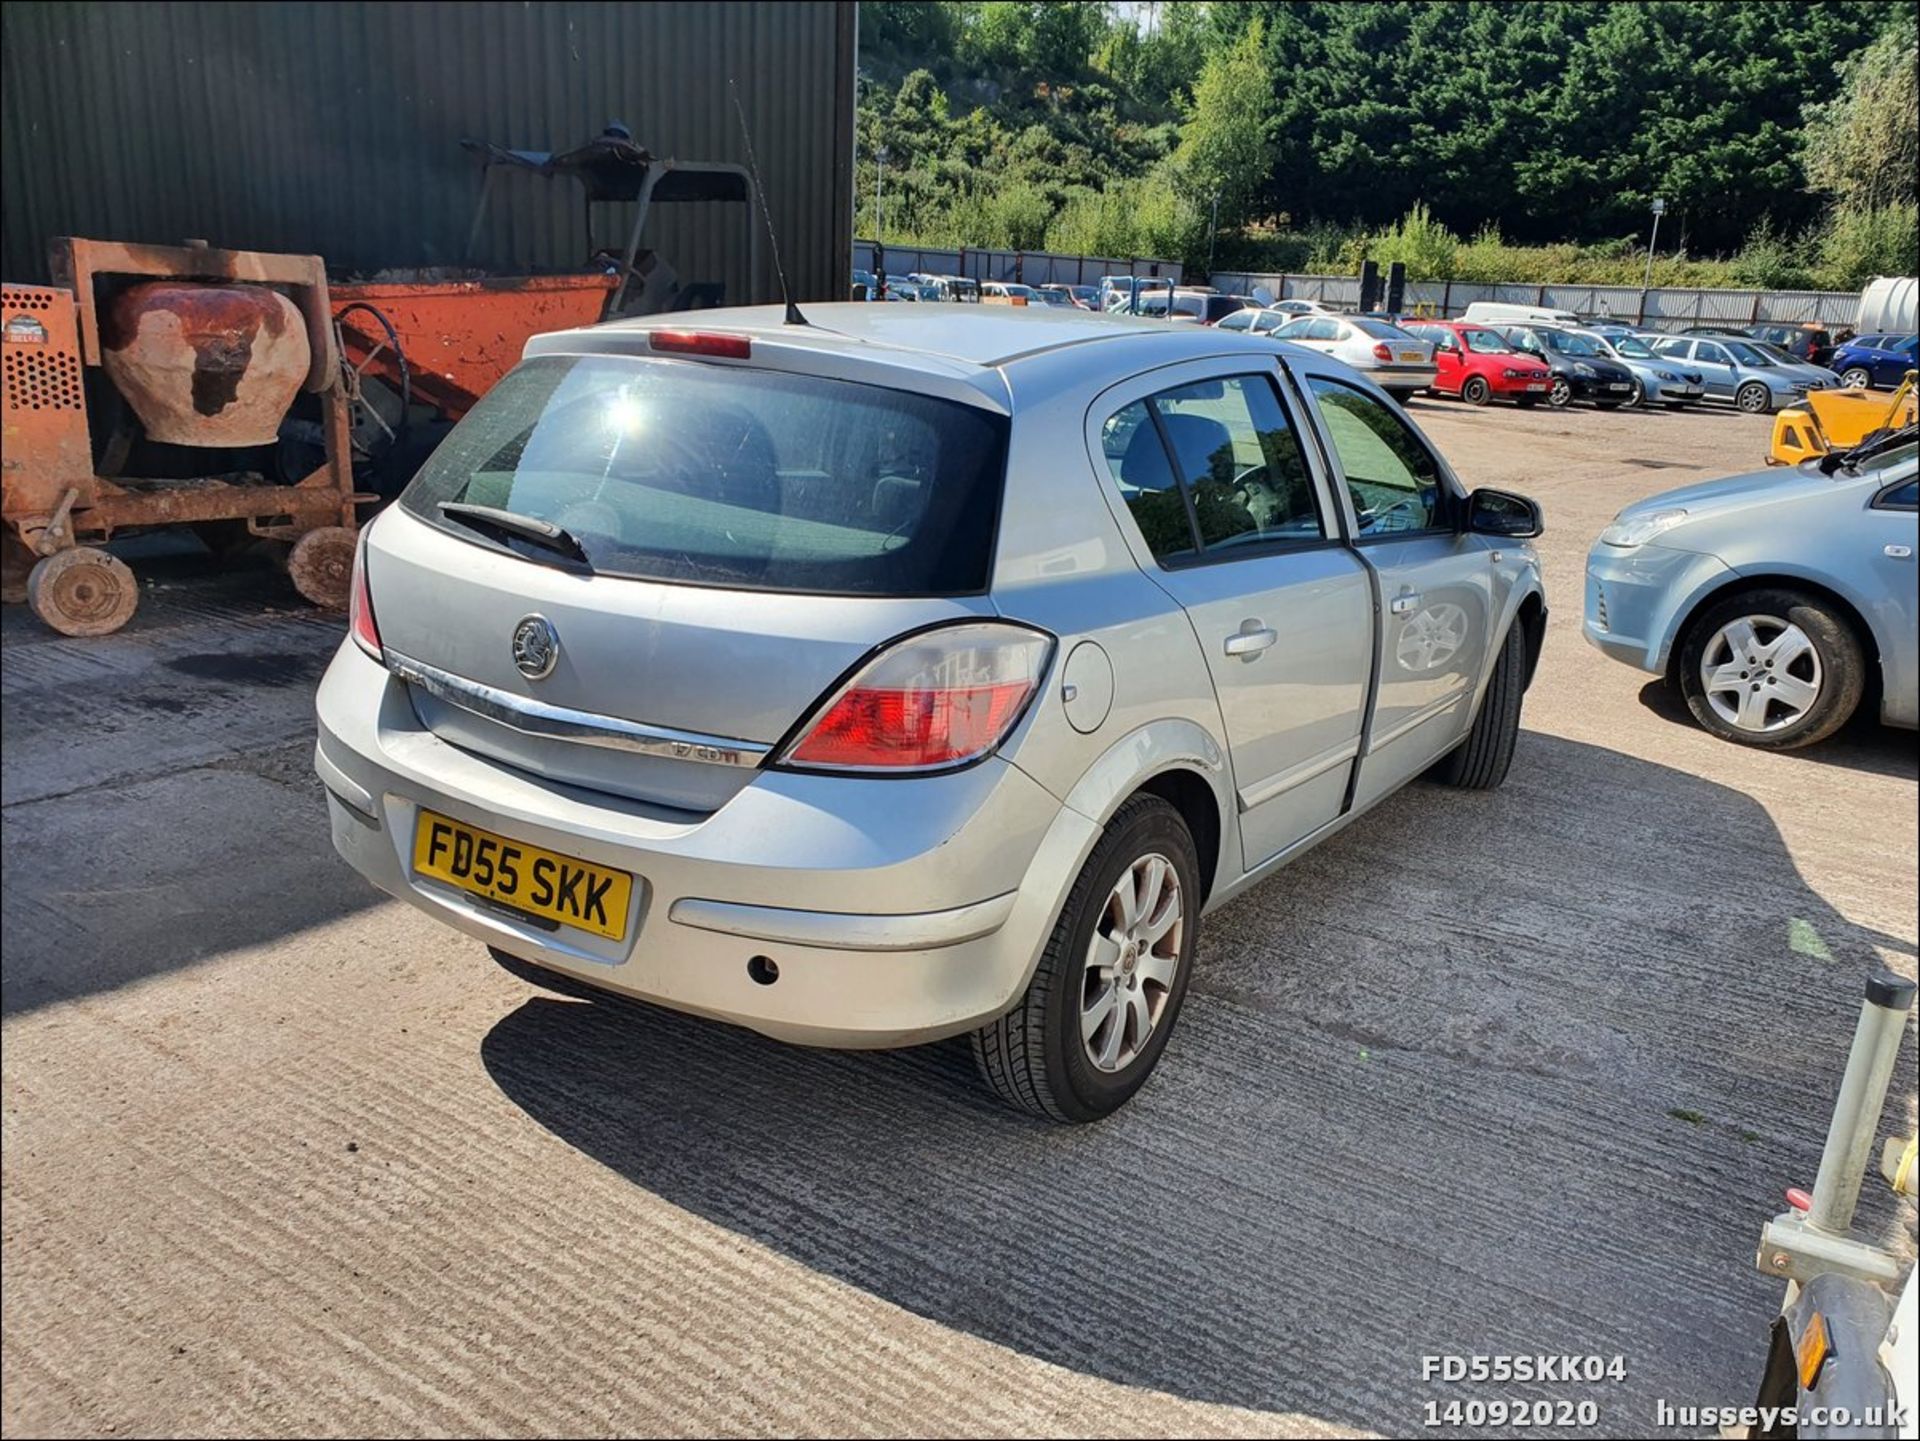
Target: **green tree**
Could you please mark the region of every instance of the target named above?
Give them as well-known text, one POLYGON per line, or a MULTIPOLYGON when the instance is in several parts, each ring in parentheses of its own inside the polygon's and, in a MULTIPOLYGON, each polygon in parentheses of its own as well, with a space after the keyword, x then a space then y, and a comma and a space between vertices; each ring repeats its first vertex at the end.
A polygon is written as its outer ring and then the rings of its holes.
POLYGON ((1841 87, 1832 101, 1809 108, 1805 136, 1805 167, 1810 183, 1834 196, 1842 207, 1865 209, 1915 201, 1920 165, 1920 31, 1913 9, 1903 9, 1881 35, 1843 67, 1841 87))
POLYGON ((1208 57, 1196 83, 1174 160, 1196 202, 1219 196, 1221 223, 1234 226, 1246 219, 1272 168, 1276 125, 1274 83, 1266 55, 1264 25, 1256 19, 1229 47, 1208 57))

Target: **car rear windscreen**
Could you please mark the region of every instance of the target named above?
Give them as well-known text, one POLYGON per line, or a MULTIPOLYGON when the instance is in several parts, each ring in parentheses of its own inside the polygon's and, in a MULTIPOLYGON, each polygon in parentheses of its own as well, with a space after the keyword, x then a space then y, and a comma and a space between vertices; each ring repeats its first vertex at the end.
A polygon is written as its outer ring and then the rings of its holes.
POLYGON ((979 408, 883 387, 774 371, 645 358, 548 356, 527 360, 501 380, 451 432, 401 496, 402 508, 467 540, 496 541, 440 511, 448 501, 493 507, 559 526, 576 539, 594 572, 652 580, 785 591, 894 597, 963 595, 987 589, 1005 465, 1007 422, 979 408))

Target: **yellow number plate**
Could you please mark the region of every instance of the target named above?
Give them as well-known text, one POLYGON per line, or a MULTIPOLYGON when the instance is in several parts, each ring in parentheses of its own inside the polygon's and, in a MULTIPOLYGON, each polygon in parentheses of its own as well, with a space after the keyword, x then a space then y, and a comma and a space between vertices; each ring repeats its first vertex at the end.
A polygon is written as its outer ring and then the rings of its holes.
POLYGON ((496 900, 517 910, 619 941, 625 936, 632 886, 631 875, 582 861, 464 824, 422 809, 418 817, 413 857, 414 870, 476 895, 496 900))

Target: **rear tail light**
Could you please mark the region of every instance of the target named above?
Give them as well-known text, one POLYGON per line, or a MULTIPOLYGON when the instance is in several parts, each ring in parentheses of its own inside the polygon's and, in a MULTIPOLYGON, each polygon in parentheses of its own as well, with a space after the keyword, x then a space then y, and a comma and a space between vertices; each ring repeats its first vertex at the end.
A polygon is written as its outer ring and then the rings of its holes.
POLYGON ((807 769, 909 772, 955 767, 979 759, 997 747, 1020 720, 1037 689, 1054 645, 1051 637, 1013 624, 990 622, 949 626, 908 636, 884 649, 827 698, 780 754, 776 764, 807 769))
POLYGON ((1379 342, 1373 348, 1373 353, 1378 360, 1385 361, 1391 361, 1393 357, 1390 347, 1384 342, 1379 342))
POLYGON ((371 603, 366 564, 366 533, 364 529, 356 548, 350 588, 349 619, 349 632, 355 643, 372 658, 384 663, 383 649, 371 603))
POLYGON ((730 334, 668 330, 649 331, 649 345, 654 351, 748 360, 751 356, 751 343, 748 337, 730 334))

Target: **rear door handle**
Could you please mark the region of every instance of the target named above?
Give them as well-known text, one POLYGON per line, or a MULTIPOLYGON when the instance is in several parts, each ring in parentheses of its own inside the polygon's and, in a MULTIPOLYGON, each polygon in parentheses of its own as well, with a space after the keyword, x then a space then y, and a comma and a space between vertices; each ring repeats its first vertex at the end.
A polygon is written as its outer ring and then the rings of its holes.
POLYGON ((1409 592, 1396 597, 1390 602, 1390 611, 1394 614, 1406 614, 1416 610, 1422 598, 1420 594, 1409 592))
POLYGON ((1897 559, 1906 559, 1911 557, 1913 553, 1912 548, 1904 545, 1890 544, 1883 547, 1885 556, 1897 559))
POLYGON ((1276 644, 1278 636, 1274 630, 1263 627, 1261 621, 1250 619, 1243 623, 1239 632, 1226 638, 1224 642, 1224 651, 1229 656, 1236 656, 1248 661, 1256 660, 1261 653, 1276 644))

